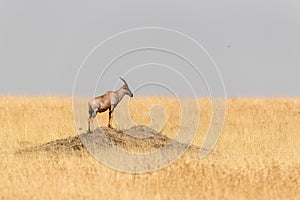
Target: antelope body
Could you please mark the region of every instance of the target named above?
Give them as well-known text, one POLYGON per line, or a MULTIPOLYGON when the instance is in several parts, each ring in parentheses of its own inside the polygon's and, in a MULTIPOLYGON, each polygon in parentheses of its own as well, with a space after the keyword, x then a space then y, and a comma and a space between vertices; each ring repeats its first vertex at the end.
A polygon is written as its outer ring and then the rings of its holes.
POLYGON ((125 95, 127 95, 131 97, 133 97, 133 93, 131 92, 127 83, 124 79, 120 77, 120 78, 124 83, 124 85, 116 91, 109 91, 104 94, 103 95, 92 98, 88 103, 89 111, 88 128, 88 132, 91 132, 90 128, 90 124, 94 119, 96 117, 97 113, 106 112, 104 111, 109 110, 109 115, 108 128, 112 128, 111 122, 112 120, 112 114, 115 108, 125 95))

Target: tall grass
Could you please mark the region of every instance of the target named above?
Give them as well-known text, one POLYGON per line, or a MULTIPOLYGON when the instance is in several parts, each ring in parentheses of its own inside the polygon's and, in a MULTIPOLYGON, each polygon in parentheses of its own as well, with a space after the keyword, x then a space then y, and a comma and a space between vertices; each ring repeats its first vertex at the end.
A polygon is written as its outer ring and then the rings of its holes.
MULTIPOLYGON (((40 97, 0 97, 0 199, 42 199, 49 198, 63 199, 67 198, 86 199, 99 199, 103 198, 114 199, 197 199, 201 198, 212 199, 300 199, 300 139, 299 135, 300 127, 300 99, 274 98, 270 99, 240 98, 227 100, 227 116, 222 134, 212 153, 202 161, 194 156, 188 156, 189 152, 182 158, 162 170, 145 174, 126 174, 106 167, 96 161, 92 156, 85 152, 77 153, 69 153, 63 152, 56 154, 48 152, 32 154, 13 154, 15 150, 38 145, 61 138, 77 135, 72 112, 72 98, 40 97)), ((125 128, 130 125, 124 123, 122 113, 128 107, 133 123, 149 125, 158 129, 162 129, 162 133, 174 138, 181 124, 180 103, 174 99, 163 97, 149 97, 145 98, 132 98, 127 105, 125 101, 116 109, 114 127, 125 128)), ((200 112, 200 121, 193 145, 200 146, 209 126, 211 115, 211 102, 207 99, 197 99, 200 112)), ((101 125, 107 125, 108 113, 99 114, 97 119, 101 125)), ((195 117, 198 113, 191 110, 190 117, 195 117)), ((185 132, 189 135, 190 127, 184 127, 185 132)))

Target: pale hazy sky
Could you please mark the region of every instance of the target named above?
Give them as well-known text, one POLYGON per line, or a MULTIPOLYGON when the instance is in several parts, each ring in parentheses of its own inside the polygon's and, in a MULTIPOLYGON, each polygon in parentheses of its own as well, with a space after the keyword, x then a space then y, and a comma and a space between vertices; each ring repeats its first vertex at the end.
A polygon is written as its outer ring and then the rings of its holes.
MULTIPOLYGON (((299 96, 300 92, 300 37, 300 0, 263 0, 195 1, 176 1, 172 0, 158 1, 68 1, 54 0, 50 1, 32 0, 23 1, 5 0, 0 0, 0 95, 59 95, 70 96, 77 70, 86 56, 93 47, 110 36, 124 30, 140 27, 150 26, 170 28, 187 34, 195 39, 205 47, 218 66, 223 77, 227 95, 232 97, 241 96, 299 96)), ((134 80, 129 74, 127 79, 131 87, 137 89, 143 83, 144 77, 155 82, 165 78, 146 68, 138 73, 141 78, 134 80)), ((115 86, 120 75, 116 66, 110 82, 99 89, 99 93, 115 86)), ((174 80, 173 86, 179 95, 185 94, 181 81, 174 80)), ((104 69, 104 66, 98 66, 96 60, 93 66, 98 72, 104 69)), ((197 95, 203 95, 200 87, 195 86, 197 95)), ((146 87, 140 93, 147 94, 146 87)), ((146 55, 136 55, 140 58, 146 55)), ((208 72, 208 79, 212 78, 208 72)), ((173 80, 171 74, 169 82, 173 80)))

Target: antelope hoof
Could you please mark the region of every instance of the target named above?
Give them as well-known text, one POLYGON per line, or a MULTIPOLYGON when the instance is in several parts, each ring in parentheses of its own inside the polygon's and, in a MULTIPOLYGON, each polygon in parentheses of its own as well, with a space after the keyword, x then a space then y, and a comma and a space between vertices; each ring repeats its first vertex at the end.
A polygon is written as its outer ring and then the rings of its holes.
POLYGON ((114 129, 113 128, 111 125, 108 125, 108 128, 114 129))

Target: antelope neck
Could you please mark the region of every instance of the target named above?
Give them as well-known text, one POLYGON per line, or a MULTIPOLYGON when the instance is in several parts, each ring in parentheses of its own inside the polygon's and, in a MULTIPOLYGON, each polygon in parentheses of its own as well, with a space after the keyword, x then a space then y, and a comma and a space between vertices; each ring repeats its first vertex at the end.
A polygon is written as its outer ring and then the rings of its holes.
POLYGON ((120 89, 116 91, 117 97, 119 101, 125 96, 125 92, 120 88, 120 89))

